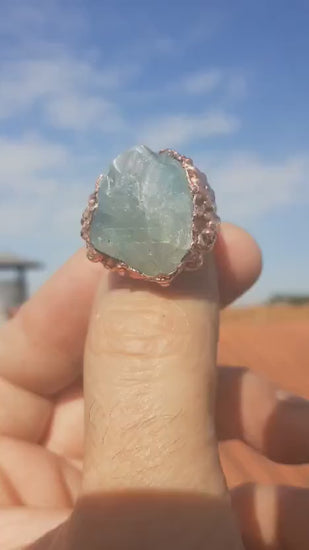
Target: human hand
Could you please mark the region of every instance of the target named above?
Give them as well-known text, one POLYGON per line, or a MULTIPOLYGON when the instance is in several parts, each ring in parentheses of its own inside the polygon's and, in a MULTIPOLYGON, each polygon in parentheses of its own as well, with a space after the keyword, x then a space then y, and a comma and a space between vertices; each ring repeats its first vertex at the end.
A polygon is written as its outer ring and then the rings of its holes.
MULTIPOLYGON (((214 269, 210 257, 206 269, 198 273, 184 274, 171 289, 161 289, 107 275, 100 265, 90 263, 81 250, 0 330, 0 472, 0 547, 4 550, 23 546, 57 527, 30 547, 41 549, 107 549, 208 548, 214 550, 242 548, 219 462, 214 427, 215 364, 218 296, 214 269), (100 288, 91 317, 85 355, 85 410, 86 428, 83 484, 78 464, 83 458, 83 406, 81 378, 83 352, 91 305, 100 282, 100 288)), ((218 369, 218 397, 216 409, 216 425, 218 438, 239 437, 275 459, 296 462, 308 460, 308 404, 302 401, 291 402, 283 408, 271 446, 265 446, 263 435, 269 415, 277 404, 276 391, 262 379, 245 371, 218 369), (242 376, 241 406, 235 402, 233 389, 242 376), (294 449, 283 444, 287 424, 293 436, 294 449), (234 411, 241 409, 241 419, 234 411)), ((236 490, 232 500, 242 528, 246 548, 270 548, 269 541, 273 541, 273 548, 307 548, 305 513, 309 508, 308 492, 303 490, 258 488, 252 501, 252 487, 236 490), (276 510, 283 509, 282 526, 278 540, 276 510)), ((221 305, 229 303, 250 286, 260 271, 260 258, 256 245, 243 231, 224 225, 216 251, 221 305)))

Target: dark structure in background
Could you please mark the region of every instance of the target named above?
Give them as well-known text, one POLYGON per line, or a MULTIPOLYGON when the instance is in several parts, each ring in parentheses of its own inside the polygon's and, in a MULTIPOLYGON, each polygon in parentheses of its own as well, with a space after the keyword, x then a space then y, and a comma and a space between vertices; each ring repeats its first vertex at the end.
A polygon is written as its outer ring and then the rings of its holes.
POLYGON ((11 316, 16 309, 28 298, 27 280, 27 270, 34 269, 39 269, 43 267, 41 263, 36 261, 24 259, 10 254, 0 254, 0 302, 1 318, 4 319, 11 316))
POLYGON ((268 304, 273 305, 279 305, 277 304, 297 306, 305 305, 309 304, 309 294, 305 295, 282 294, 281 294, 276 294, 272 296, 271 296, 267 302, 268 304))

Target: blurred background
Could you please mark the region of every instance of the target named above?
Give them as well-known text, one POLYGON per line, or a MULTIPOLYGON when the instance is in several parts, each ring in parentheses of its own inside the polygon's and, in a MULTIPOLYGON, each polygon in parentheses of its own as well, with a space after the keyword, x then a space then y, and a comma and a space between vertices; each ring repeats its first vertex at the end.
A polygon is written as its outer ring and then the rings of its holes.
POLYGON ((0 26, 0 194, 0 303, 2 311, 11 313, 28 292, 32 292, 81 244, 79 219, 97 175, 106 169, 111 159, 124 149, 141 142, 155 149, 172 147, 189 156, 205 171, 216 192, 221 219, 242 225, 254 235, 264 252, 264 272, 258 284, 242 298, 238 305, 260 304, 277 294, 280 302, 290 296, 305 300, 309 292, 308 274, 309 198, 309 66, 307 60, 309 48, 309 5, 306 0, 249 2, 245 0, 184 1, 24 0, 0 0, 1 11, 0 26))

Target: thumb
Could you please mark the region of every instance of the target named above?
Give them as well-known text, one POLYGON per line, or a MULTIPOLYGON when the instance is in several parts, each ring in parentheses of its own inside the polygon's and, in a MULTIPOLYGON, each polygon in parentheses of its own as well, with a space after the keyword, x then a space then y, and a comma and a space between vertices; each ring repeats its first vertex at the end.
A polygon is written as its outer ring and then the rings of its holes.
POLYGON ((130 548, 201 548, 209 544, 212 549, 241 548, 239 537, 234 526, 223 475, 220 467, 214 425, 215 366, 218 326, 218 294, 214 261, 211 253, 202 271, 181 275, 171 288, 165 289, 113 275, 103 279, 93 310, 86 346, 84 375, 86 432, 83 493, 72 519, 71 537, 73 542, 84 540, 82 547, 99 547, 106 544, 109 549, 130 548))

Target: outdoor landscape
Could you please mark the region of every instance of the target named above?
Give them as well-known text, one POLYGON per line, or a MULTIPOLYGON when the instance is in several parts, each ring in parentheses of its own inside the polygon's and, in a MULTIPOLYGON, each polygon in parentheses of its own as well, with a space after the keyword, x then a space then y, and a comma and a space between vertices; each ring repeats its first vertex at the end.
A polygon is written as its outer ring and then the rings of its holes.
MULTIPOLYGON (((228 308, 222 312, 218 360, 219 364, 235 366, 245 366, 265 376, 284 390, 309 398, 309 304, 296 306, 281 303, 277 305, 263 305, 255 307, 241 308, 228 308)), ((278 464, 262 456, 241 442, 237 441, 229 441, 221 443, 221 460, 229 486, 234 486, 244 482, 257 482, 269 484, 287 484, 297 486, 309 486, 309 465, 293 466, 278 464)))

